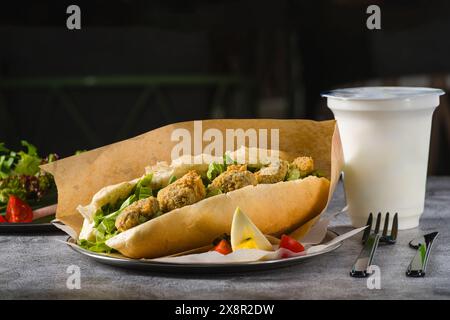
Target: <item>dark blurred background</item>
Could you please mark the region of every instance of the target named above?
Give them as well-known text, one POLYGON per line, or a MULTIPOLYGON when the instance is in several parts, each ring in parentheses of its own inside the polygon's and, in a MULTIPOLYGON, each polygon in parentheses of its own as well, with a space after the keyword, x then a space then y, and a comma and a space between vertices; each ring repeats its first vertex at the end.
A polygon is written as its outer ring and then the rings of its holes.
MULTIPOLYGON (((211 0, 169 1, 120 0, 116 1, 41 1, 1 3, 0 16, 0 140, 12 148, 19 148, 21 138, 34 143, 42 154, 54 152, 67 156, 80 149, 90 149, 127 138, 173 122, 209 118, 292 118, 329 119, 333 117, 319 93, 335 87, 369 85, 405 85, 450 88, 450 2, 417 0, 391 1, 338 0, 318 1, 211 0), (381 30, 367 30, 366 25, 366 7, 374 3, 381 7, 381 30), (81 7, 81 30, 66 29, 66 9, 71 3, 81 7)), ((443 96, 434 117, 429 169, 429 174, 450 175, 450 108, 447 96, 443 96)))

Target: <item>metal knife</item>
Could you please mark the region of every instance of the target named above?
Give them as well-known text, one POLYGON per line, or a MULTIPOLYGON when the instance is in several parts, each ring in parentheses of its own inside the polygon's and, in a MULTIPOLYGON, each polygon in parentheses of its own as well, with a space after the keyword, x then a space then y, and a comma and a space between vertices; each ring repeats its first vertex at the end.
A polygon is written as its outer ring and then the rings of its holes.
POLYGON ((406 275, 410 277, 425 277, 426 269, 432 246, 435 240, 439 233, 437 232, 432 232, 410 242, 410 246, 418 250, 417 251, 416 254, 409 265, 407 270, 406 275))

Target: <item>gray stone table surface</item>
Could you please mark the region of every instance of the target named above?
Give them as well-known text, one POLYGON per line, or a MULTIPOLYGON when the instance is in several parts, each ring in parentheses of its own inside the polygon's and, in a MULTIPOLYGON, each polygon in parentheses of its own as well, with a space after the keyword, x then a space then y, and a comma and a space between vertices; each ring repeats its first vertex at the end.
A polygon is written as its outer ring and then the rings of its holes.
MULTIPOLYGON (((427 185, 426 206, 419 228, 400 232, 397 245, 391 246, 380 246, 373 263, 381 268, 380 289, 367 289, 367 279, 358 279, 349 277, 349 270, 361 248, 360 235, 348 240, 337 250, 294 266, 267 271, 224 275, 187 275, 159 274, 115 268, 97 263, 75 252, 57 240, 65 240, 66 236, 60 233, 48 234, 13 235, 0 234, 0 299, 7 299, 223 299, 431 299, 450 299, 450 177, 429 177, 427 185), (436 230, 441 232, 436 242, 425 278, 406 278, 405 269, 415 253, 407 244, 409 240, 421 234, 436 230), (81 280, 81 289, 67 289, 66 282, 68 277, 67 268, 71 265, 80 266, 81 280)), ((327 212, 334 212, 344 206, 344 194, 340 183, 327 212)), ((340 233, 351 230, 347 215, 340 215, 333 222, 333 229, 340 233)))

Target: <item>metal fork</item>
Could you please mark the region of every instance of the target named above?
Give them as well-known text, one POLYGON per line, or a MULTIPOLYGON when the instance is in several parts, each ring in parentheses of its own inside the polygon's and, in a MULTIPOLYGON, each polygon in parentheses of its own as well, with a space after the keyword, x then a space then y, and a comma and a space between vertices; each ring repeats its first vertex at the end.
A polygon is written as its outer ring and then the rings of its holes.
POLYGON ((397 214, 395 214, 391 230, 391 234, 387 235, 389 224, 389 213, 386 214, 382 234, 380 237, 379 233, 381 221, 381 212, 378 213, 375 228, 372 232, 373 215, 370 213, 367 223, 367 227, 363 235, 362 241, 364 245, 350 272, 350 276, 354 277, 363 278, 369 276, 368 268, 371 264, 380 240, 388 244, 393 244, 396 242, 398 227, 398 219, 397 214))
MULTIPOLYGON (((396 243, 397 236, 398 232, 398 213, 395 213, 393 220, 391 231, 389 235, 387 234, 389 227, 389 212, 387 212, 385 216, 384 226, 383 229, 382 234, 380 238, 380 243, 390 244, 391 245, 396 243)), ((365 243, 370 233, 372 225, 373 217, 372 213, 370 213, 366 225, 368 226, 363 234, 362 241, 363 245, 365 243)), ((377 216, 376 224, 375 229, 375 233, 378 233, 379 231, 381 220, 381 212, 379 212, 377 216)))

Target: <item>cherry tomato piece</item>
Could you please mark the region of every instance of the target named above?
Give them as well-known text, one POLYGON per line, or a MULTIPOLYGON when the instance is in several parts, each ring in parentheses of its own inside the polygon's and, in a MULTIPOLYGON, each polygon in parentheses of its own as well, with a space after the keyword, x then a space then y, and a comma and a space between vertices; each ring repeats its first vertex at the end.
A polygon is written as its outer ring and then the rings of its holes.
POLYGON ((214 247, 214 249, 213 250, 218 252, 224 255, 226 255, 232 252, 232 249, 230 245, 227 240, 223 239, 214 247))
POLYGON ((7 206, 5 219, 11 223, 23 223, 32 222, 33 218, 33 212, 31 207, 27 203, 23 201, 19 198, 13 195, 10 195, 7 206))
MULTIPOLYGON (((279 247, 282 248, 286 249, 292 252, 297 253, 301 252, 305 250, 302 244, 293 238, 290 237, 286 235, 282 235, 279 247)), ((285 258, 289 257, 289 255, 285 253, 283 253, 281 257, 281 258, 285 258)))

